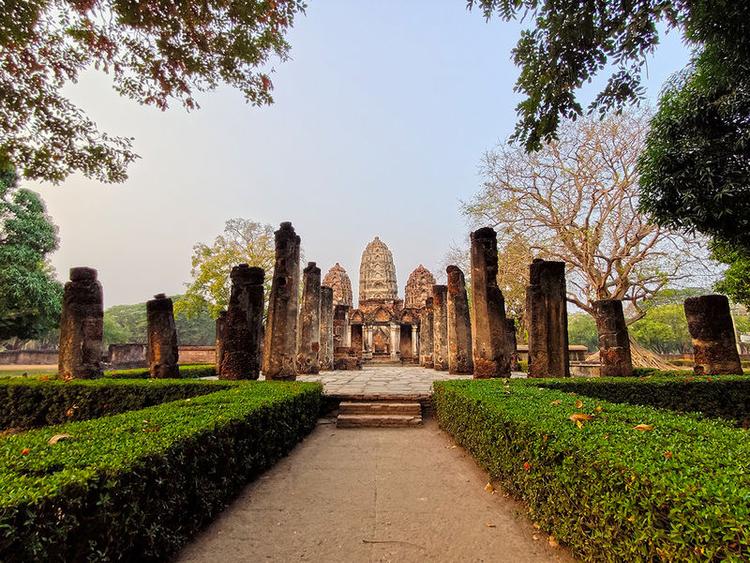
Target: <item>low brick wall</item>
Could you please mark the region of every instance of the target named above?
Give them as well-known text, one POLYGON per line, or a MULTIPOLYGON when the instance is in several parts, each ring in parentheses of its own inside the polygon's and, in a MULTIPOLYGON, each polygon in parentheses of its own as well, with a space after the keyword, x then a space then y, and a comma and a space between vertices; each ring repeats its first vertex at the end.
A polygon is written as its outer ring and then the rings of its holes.
POLYGON ((0 352, 0 365, 50 365, 58 363, 58 352, 54 350, 13 350, 9 351, 4 351, 0 352))
POLYGON ((181 345, 179 348, 179 364, 216 364, 216 353, 215 346, 205 346, 181 345))

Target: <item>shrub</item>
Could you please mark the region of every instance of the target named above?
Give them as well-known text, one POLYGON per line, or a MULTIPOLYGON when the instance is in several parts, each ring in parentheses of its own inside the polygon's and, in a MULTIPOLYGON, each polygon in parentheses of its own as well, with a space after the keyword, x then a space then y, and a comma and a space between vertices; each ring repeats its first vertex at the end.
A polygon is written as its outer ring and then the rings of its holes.
MULTIPOLYGON (((196 365, 180 365, 179 370, 180 378, 198 378, 216 376, 215 366, 211 364, 198 364, 196 365)), ((104 378, 110 378, 139 379, 151 378, 148 368, 135 368, 133 369, 110 370, 104 371, 104 378)))
POLYGON ((7 437, 0 444, 0 561, 161 561, 177 550, 255 476, 285 454, 315 426, 322 391, 318 384, 271 382, 248 382, 218 392, 117 415, 42 429, 7 437), (49 445, 51 435, 67 433, 72 438, 49 445))
POLYGON ((441 427, 453 435, 506 490, 525 501, 534 520, 585 559, 603 561, 647 561, 748 560, 750 556, 750 448, 746 432, 719 420, 702 420, 698 417, 577 396, 519 381, 459 381, 435 382, 434 408, 441 427), (576 411, 593 416, 579 427, 568 418, 576 411), (651 425, 652 431, 639 431, 635 425, 651 425))

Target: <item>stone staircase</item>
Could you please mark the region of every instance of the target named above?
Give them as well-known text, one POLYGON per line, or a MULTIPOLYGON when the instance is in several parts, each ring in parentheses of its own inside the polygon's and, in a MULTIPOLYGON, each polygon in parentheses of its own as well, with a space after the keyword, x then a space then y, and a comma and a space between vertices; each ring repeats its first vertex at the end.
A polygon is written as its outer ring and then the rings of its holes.
POLYGON ((337 427, 344 428, 367 427, 413 427, 422 425, 422 409, 419 401, 406 399, 402 400, 382 401, 373 400, 343 401, 339 404, 339 413, 337 419, 337 427))

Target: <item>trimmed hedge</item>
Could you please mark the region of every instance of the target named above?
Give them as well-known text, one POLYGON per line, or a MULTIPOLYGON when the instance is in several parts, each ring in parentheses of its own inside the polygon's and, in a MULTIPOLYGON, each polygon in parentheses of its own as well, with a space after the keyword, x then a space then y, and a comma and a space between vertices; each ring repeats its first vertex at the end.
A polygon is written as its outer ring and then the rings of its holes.
POLYGON ((533 519, 584 559, 602 561, 709 561, 750 559, 750 447, 746 432, 719 420, 703 420, 696 416, 598 400, 518 381, 505 382, 501 380, 465 381, 435 382, 434 406, 438 422, 509 492, 526 502, 533 519), (568 418, 577 412, 594 416, 580 427, 568 418), (639 431, 635 425, 652 425, 652 430, 639 431))
POLYGON ((57 380, 43 381, 36 379, 13 378, 0 381, 0 429, 25 429, 101 417, 128 411, 140 409, 162 403, 201 395, 224 389, 229 386, 226 382, 210 381, 193 381, 158 379, 138 380, 113 380, 109 379, 62 381, 57 380))
POLYGON ((314 427, 320 406, 321 388, 318 384, 271 382, 248 382, 214 393, 108 417, 36 430, 0 440, 0 560, 8 562, 33 561, 158 561, 172 555, 234 497, 247 482, 286 453, 314 427), (72 438, 48 445, 51 435, 67 433, 72 438))
MULTIPOLYGON (((216 370, 214 364, 197 364, 195 365, 179 365, 179 372, 180 378, 198 378, 216 376, 216 370)), ((143 379, 151 378, 148 368, 135 368, 133 369, 109 370, 104 371, 104 378, 143 379)))

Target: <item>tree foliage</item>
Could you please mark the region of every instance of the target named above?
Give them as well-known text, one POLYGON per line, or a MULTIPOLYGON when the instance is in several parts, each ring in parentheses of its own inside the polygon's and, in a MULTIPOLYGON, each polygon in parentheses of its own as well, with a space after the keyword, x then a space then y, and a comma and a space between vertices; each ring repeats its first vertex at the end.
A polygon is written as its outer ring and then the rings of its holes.
POLYGON ((712 257, 716 260, 728 265, 721 278, 714 286, 715 290, 728 296, 734 301, 742 304, 746 307, 750 307, 750 253, 742 247, 716 240, 710 244, 712 257))
POLYGON ((93 68, 111 74, 116 92, 145 105, 166 109, 172 100, 190 109, 197 108, 196 93, 211 90, 223 83, 239 89, 251 104, 266 104, 272 102, 272 84, 266 68, 273 57, 286 60, 289 46, 283 36, 305 4, 299 0, 205 0, 200 2, 161 0, 5 0, 0 19, 0 155, 14 163, 28 177, 60 182, 75 170, 107 182, 124 181, 128 164, 135 158, 129 138, 113 137, 101 132, 87 115, 60 92, 64 84, 76 81, 83 70, 93 68))
POLYGON ((585 345, 589 351, 597 350, 599 346, 598 335, 595 319, 589 314, 581 312, 573 313, 568 316, 568 331, 569 343, 572 345, 585 345))
POLYGON ((62 286, 55 278, 53 270, 46 257, 58 247, 57 229, 46 212, 45 206, 39 195, 32 191, 18 187, 18 176, 15 169, 0 166, 0 340, 14 337, 22 339, 39 337, 58 324, 61 308, 62 286))

